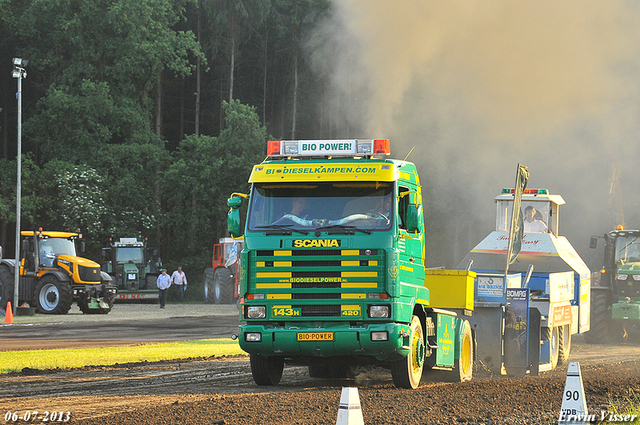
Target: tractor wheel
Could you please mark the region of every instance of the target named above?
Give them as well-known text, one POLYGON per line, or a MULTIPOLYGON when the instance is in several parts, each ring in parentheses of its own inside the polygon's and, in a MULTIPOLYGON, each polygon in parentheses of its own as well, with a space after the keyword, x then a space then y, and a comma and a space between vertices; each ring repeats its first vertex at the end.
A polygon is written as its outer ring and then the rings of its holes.
POLYGON ((610 303, 609 299, 610 295, 610 290, 591 290, 591 305, 590 326, 590 330, 585 334, 585 338, 588 343, 595 344, 605 344, 611 342, 611 328, 611 320, 610 303))
POLYGON ((11 302, 13 305, 14 289, 14 275, 10 271, 8 267, 4 266, 0 266, 0 310, 6 310, 7 302, 11 302))
POLYGON ((216 304, 232 304, 234 301, 234 289, 235 282, 230 270, 225 267, 220 267, 215 270, 213 279, 214 293, 214 300, 216 304))
POLYGON ((39 313, 48 314, 67 314, 71 307, 73 301, 72 290, 71 286, 69 282, 61 281, 53 275, 45 275, 39 282, 36 287, 34 295, 34 305, 39 313))
POLYGON ((391 371, 394 383, 397 387, 411 389, 417 388, 420 383, 422 376, 425 360, 425 343, 423 330, 419 317, 414 315, 410 327, 410 349, 408 355, 403 359, 395 362, 391 364, 391 371))
POLYGON ((567 363, 569 358, 571 347, 571 338, 570 325, 565 325, 558 328, 558 347, 559 351, 558 356, 558 365, 563 365, 567 363))
POLYGON ((158 276, 154 275, 147 274, 145 277, 145 288, 143 289, 150 290, 157 290, 157 280, 158 276))
POLYGON ((558 327, 550 328, 543 327, 541 330, 541 341, 550 341, 550 358, 551 368, 554 369, 558 366, 559 351, 559 340, 558 333, 559 335, 558 327))
POLYGON ((459 382, 465 382, 471 380, 473 376, 474 356, 474 345, 471 327, 468 321, 465 321, 463 327, 463 332, 460 350, 460 358, 455 360, 452 380, 459 382))
POLYGON ((284 365, 284 357, 268 357, 251 354, 250 357, 250 363, 252 375, 254 380, 257 385, 277 385, 280 381, 282 376, 284 365))
POLYGON ((205 303, 215 303, 214 294, 214 268, 207 268, 204 272, 203 284, 204 288, 204 297, 205 303))

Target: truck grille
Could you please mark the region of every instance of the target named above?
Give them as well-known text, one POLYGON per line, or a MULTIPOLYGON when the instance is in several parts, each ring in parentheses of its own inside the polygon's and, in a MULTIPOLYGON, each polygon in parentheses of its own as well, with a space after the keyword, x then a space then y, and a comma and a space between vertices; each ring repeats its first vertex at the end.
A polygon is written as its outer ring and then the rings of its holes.
POLYGON ((367 294, 384 292, 385 258, 383 250, 333 249, 263 250, 250 252, 248 288, 249 293, 265 294, 265 300, 269 302, 270 318, 278 321, 279 315, 287 313, 287 320, 312 317, 323 318, 343 318, 348 315, 351 319, 362 318, 361 301, 367 299, 367 294))

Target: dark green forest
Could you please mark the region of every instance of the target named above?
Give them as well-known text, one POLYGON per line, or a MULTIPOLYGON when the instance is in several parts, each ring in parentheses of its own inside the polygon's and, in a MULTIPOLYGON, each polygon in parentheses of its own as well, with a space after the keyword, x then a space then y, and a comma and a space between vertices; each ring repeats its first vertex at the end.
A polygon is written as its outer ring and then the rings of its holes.
POLYGON ((13 257, 16 219, 17 79, 12 77, 12 57, 29 60, 26 79, 22 80, 22 229, 82 230, 87 246, 87 257, 97 260, 110 237, 146 237, 158 247, 169 269, 180 264, 195 278, 210 264, 213 243, 226 235, 227 197, 234 191, 247 191, 251 166, 265 158, 266 140, 338 137, 330 112, 323 111, 319 102, 328 84, 312 67, 309 54, 320 35, 312 30, 331 13, 330 0, 0 0, 0 140, 0 241, 5 257, 13 257))

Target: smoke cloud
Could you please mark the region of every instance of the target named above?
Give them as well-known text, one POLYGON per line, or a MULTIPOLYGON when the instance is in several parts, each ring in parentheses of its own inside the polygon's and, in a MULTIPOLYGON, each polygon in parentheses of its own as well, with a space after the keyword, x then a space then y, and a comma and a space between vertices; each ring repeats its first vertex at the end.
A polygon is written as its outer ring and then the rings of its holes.
POLYGON ((415 146, 409 158, 419 166, 425 199, 429 265, 453 267, 495 227, 495 198, 503 187, 513 187, 518 162, 527 165, 531 174, 528 188, 548 188, 551 193, 562 195, 567 204, 560 209, 560 233, 568 238, 592 270, 600 268, 603 254, 588 249, 590 235, 601 235, 624 219, 627 228, 640 228, 640 167, 637 163, 640 159, 640 4, 628 1, 551 1, 521 2, 476 0, 433 2, 421 0, 335 0, 333 17, 322 25, 322 39, 327 41, 310 52, 316 68, 322 70, 332 86, 326 101, 332 112, 335 137, 390 138, 393 158, 403 158, 415 146), (621 176, 613 181, 614 170, 621 176))

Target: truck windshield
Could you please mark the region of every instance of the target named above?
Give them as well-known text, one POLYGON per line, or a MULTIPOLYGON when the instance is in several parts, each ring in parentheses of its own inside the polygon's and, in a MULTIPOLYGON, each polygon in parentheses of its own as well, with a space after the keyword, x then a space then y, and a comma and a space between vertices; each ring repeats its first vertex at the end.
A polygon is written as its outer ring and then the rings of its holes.
POLYGON ((615 258, 617 264, 624 264, 632 262, 640 262, 640 236, 621 236, 616 239, 615 258))
POLYGON ((117 256, 117 261, 119 264, 130 263, 142 264, 144 261, 143 251, 141 247, 118 247, 117 256))
POLYGON ((299 184, 283 183, 254 184, 252 191, 248 217, 248 230, 253 231, 263 231, 267 229, 278 231, 296 230, 305 232, 316 230, 357 230, 369 232, 390 229, 395 218, 395 206, 392 183, 380 182, 328 182, 330 183, 299 184))
POLYGON ((43 239, 39 242, 40 246, 40 250, 46 253, 49 252, 53 252, 56 256, 61 255, 65 255, 76 256, 76 251, 74 241, 70 239, 58 238, 47 238, 43 239))

